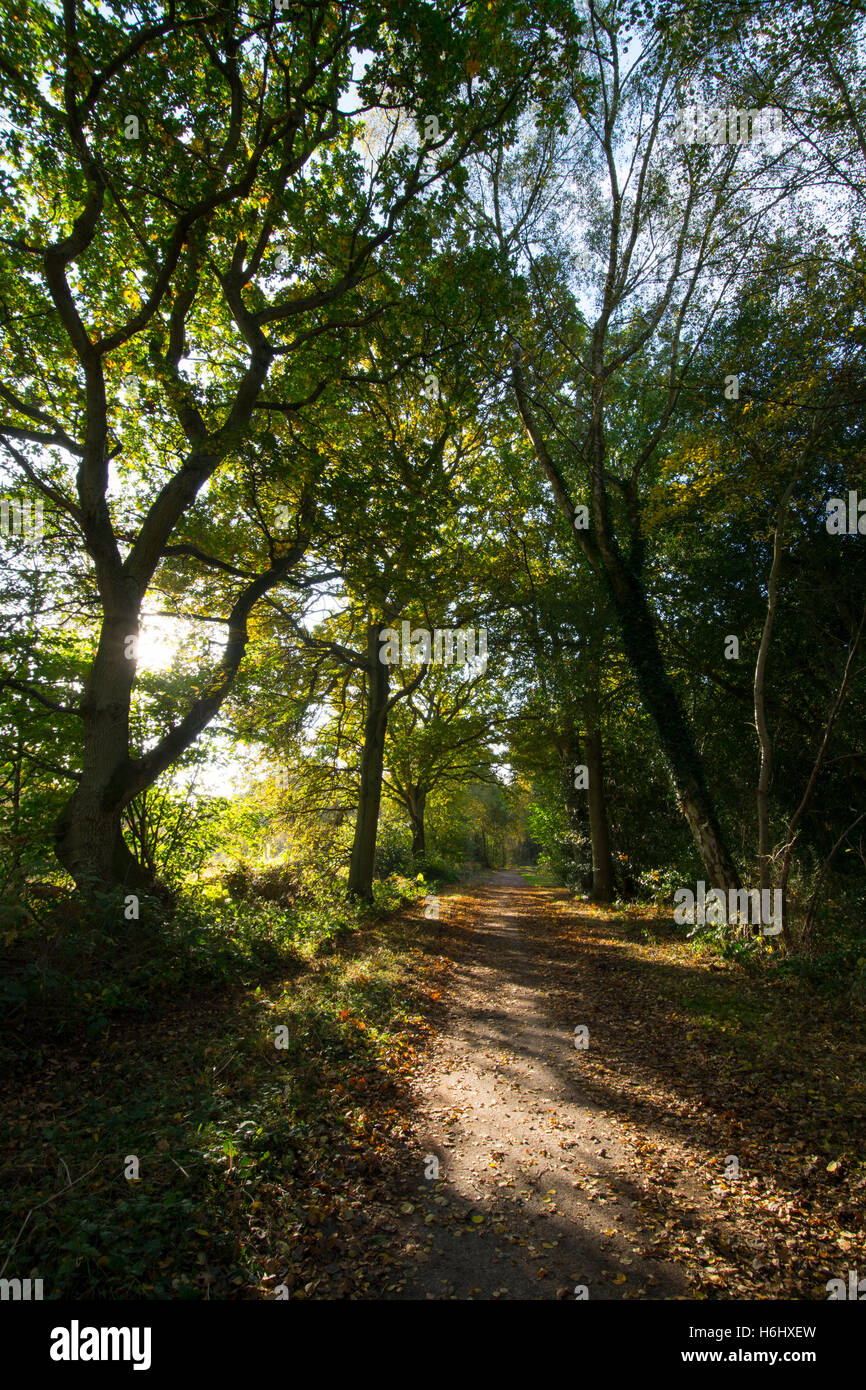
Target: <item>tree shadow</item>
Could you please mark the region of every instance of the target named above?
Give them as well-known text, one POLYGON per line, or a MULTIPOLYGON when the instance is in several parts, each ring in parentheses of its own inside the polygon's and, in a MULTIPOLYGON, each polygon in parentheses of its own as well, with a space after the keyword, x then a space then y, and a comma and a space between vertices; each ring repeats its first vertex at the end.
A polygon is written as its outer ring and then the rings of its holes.
MULTIPOLYGON (((619 1198, 641 1208, 648 1219, 639 1232, 632 1215, 622 1224, 624 1234, 641 1240, 642 1249, 675 1255, 658 1272, 654 1296, 677 1297, 677 1284, 709 1298, 766 1297, 825 1298, 824 1282, 839 1271, 810 1241, 810 1213, 836 1209, 849 1226, 863 1223, 850 1188, 823 1175, 803 1176, 802 1151, 827 1142, 826 1123, 796 1104, 796 1086, 808 1087, 827 1044, 813 1018, 803 1021, 809 1044, 781 1059, 772 1047, 755 1057, 755 1035, 772 1020, 790 1025, 787 1000, 776 998, 766 981, 743 985, 742 972, 711 973, 705 961, 663 958, 655 946, 634 941, 636 923, 623 924, 595 915, 551 915, 551 893, 521 886, 519 903, 502 904, 501 879, 472 890, 482 926, 463 919, 449 923, 445 949, 454 961, 455 987, 462 998, 483 987, 493 998, 453 1010, 448 1029, 474 1054, 484 1050, 526 1059, 548 1076, 550 1093, 567 1094, 591 1115, 608 1114, 638 1135, 632 1164, 644 1163, 648 1183, 605 1175, 619 1198), (514 1016, 506 1001, 516 993, 534 1001, 538 1023, 515 1034, 514 1016), (590 1045, 584 1053, 574 1048, 574 1025, 587 1025, 590 1045), (560 1034, 562 1051, 551 1053, 551 1037, 560 1034)), ((497 1259, 481 1256, 486 1234, 473 1237, 480 1257, 473 1263, 454 1256, 455 1281, 465 1298, 473 1286, 490 1298, 497 1259)), ((863 1130, 862 1081, 847 1073, 834 1093, 850 1103, 829 1143, 863 1130)), ((604 1254, 589 1232, 549 1218, 558 1240, 569 1241, 592 1271, 604 1254)), ((521 1205, 500 1187, 489 1216, 504 1229, 519 1227, 521 1205)), ((446 1203, 468 1222, 480 1210, 446 1185, 446 1203)), ((502 1061, 499 1074, 517 1086, 526 1084, 517 1067, 502 1061)), ((433 1269, 443 1266, 442 1240, 434 1243, 433 1269)), ((563 1181, 549 1172, 544 1180, 558 1191, 563 1181)), ((525 1272, 513 1281, 530 1297, 525 1272)), ((607 1286, 601 1297, 625 1296, 607 1286)), ((417 1297, 421 1286, 417 1274, 410 1281, 417 1297)), ((646 1266, 636 1259, 635 1273, 643 1277, 646 1266)), ((429 1147, 441 1160, 447 1148, 429 1147)))

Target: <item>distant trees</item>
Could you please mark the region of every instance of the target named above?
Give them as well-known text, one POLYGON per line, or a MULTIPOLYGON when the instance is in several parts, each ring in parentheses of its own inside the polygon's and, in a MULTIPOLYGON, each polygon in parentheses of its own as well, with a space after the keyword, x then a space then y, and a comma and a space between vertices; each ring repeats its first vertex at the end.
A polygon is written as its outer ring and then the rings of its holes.
POLYGON ((395 708, 390 727, 390 744, 385 761, 384 789, 387 795, 405 809, 411 829, 413 855, 421 859, 427 852, 425 810, 432 793, 492 779, 490 745, 496 738, 495 693, 493 684, 483 674, 445 666, 431 666, 423 683, 395 708))

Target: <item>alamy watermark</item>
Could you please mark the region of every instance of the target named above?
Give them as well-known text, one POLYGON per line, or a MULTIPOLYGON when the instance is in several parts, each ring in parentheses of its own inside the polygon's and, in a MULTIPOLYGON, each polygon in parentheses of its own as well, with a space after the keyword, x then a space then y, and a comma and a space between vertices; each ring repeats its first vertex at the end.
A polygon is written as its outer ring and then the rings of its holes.
POLYGON ((845 1280, 839 1277, 830 1279, 825 1285, 829 1301, 852 1300, 860 1301, 866 1299, 866 1279, 858 1279, 858 1271, 848 1269, 847 1274, 847 1287, 845 1280))
POLYGON ((826 528, 828 534, 866 534, 866 497, 860 498, 856 490, 849 490, 846 509, 846 499, 838 498, 829 498, 826 505, 827 509, 826 528))
POLYGON ((673 138, 676 145, 714 145, 719 146, 751 143, 753 139, 759 140, 770 139, 781 131, 784 114, 777 108, 750 109, 692 106, 683 107, 678 113, 678 121, 673 138))
POLYGON ((43 1278, 32 1280, 28 1278, 22 1280, 18 1278, 9 1279, 3 1278, 0 1281, 0 1301, 41 1301, 43 1297, 43 1278))
POLYGON ((412 628, 410 622, 403 620, 400 633, 396 628, 383 628, 380 633, 379 661, 385 665, 438 664, 477 665, 483 673, 487 668, 487 635, 486 628, 455 630, 412 628))
POLYGON ((41 540, 44 532, 43 521, 43 500, 38 498, 35 502, 21 501, 3 497, 0 501, 0 535, 23 538, 29 542, 37 542, 41 540))
POLYGON ((134 1371, 147 1370, 151 1367, 152 1330, 148 1327, 109 1327, 81 1326, 77 1319, 72 1319, 69 1327, 57 1326, 51 1332, 50 1358, 54 1361, 116 1361, 131 1362, 134 1371))
POLYGON ((707 894, 705 882, 699 880, 696 893, 689 888, 678 888, 674 894, 674 919, 677 924, 716 925, 745 923, 762 924, 762 934, 768 936, 779 935, 782 930, 782 890, 730 889, 727 894, 723 890, 711 889, 707 894))

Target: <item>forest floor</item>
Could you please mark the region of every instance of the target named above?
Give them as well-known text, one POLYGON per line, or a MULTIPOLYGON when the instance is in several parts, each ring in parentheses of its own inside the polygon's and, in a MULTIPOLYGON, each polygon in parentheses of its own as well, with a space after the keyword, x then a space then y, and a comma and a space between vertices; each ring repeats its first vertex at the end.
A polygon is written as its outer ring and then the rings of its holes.
POLYGON ((685 943, 661 920, 595 910, 515 872, 502 872, 444 902, 439 944, 445 960, 447 1020, 416 1074, 411 1139, 418 1174, 428 1155, 438 1159, 439 1180, 421 1178, 400 1205, 402 1259, 396 1258, 386 1298, 567 1299, 827 1298, 826 1281, 866 1267, 863 1149, 864 1115, 863 1014, 804 994, 801 982, 752 978, 685 943))
POLYGON ((667 913, 594 908, 525 871, 486 874, 440 894, 440 920, 428 920, 420 900, 333 943, 314 946, 252 982, 158 993, 137 1013, 115 1013, 98 1036, 11 1033, 0 1088, 0 1124, 7 1153, 0 1202, 0 1274, 45 1278, 45 1297, 236 1299, 827 1299, 827 1280, 866 1275, 866 1048, 863 1004, 845 989, 821 990, 790 971, 721 961, 712 947, 684 940, 667 913))

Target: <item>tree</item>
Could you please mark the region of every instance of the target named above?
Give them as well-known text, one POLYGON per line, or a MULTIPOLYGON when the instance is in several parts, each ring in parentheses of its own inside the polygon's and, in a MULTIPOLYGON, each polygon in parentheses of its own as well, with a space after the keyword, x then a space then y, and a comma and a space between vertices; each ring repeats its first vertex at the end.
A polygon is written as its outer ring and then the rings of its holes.
POLYGON ((444 361, 439 360, 441 396, 428 399, 424 393, 426 374, 398 372, 381 351, 373 352, 380 380, 356 399, 355 408, 321 444, 331 458, 319 484, 323 518, 316 544, 319 565, 332 582, 328 616, 307 627, 300 606, 274 600, 269 604, 282 637, 281 665, 307 653, 307 703, 322 699, 323 682, 332 682, 335 668, 343 673, 331 695, 338 727, 333 762, 357 758, 357 806, 347 889, 352 896, 371 898, 388 722, 396 705, 418 689, 435 659, 448 656, 411 639, 414 632, 454 631, 474 610, 464 581, 471 570, 472 548, 462 535, 458 514, 460 488, 465 485, 479 444, 471 418, 476 399, 467 386, 446 373, 444 361))
POLYGON ((727 240, 736 227, 744 254, 758 237, 762 168, 759 160, 743 167, 740 148, 666 147, 664 134, 678 98, 677 40, 649 23, 628 26, 619 20, 617 7, 592 2, 587 61, 574 85, 579 113, 574 136, 558 154, 553 139, 529 154, 530 177, 517 211, 505 217, 500 163, 489 167, 491 213, 485 220, 507 256, 527 264, 525 310, 513 329, 511 380, 519 417, 579 553, 606 590, 643 701, 654 722, 678 799, 711 883, 725 889, 739 885, 738 873, 721 828, 689 722, 665 666, 646 580, 648 557, 643 508, 647 487, 673 422, 693 358, 738 274, 726 254, 727 240), (563 244, 560 230, 529 216, 537 185, 565 179, 563 153, 579 165, 589 193, 585 237, 579 252, 563 244), (595 289, 592 320, 578 307, 577 292, 595 289), (633 59, 627 51, 637 29, 641 51, 633 59))
POLYGON ((0 29, 5 96, 1 203, 10 229, 3 241, 4 449, 29 486, 63 514, 89 557, 101 612, 98 644, 76 711, 81 726, 78 782, 56 825, 56 854, 80 886, 144 881, 120 831, 123 811, 206 727, 228 694, 244 654, 252 609, 295 570, 310 543, 315 513, 316 459, 285 459, 290 431, 279 428, 324 397, 355 329, 386 309, 406 269, 424 255, 438 202, 457 192, 449 177, 486 131, 512 116, 526 87, 526 66, 545 49, 544 24, 515 43, 496 34, 492 16, 470 5, 449 33, 448 53, 441 59, 442 15, 424 4, 405 7, 293 3, 248 16, 238 6, 214 12, 147 6, 140 19, 114 4, 92 8, 67 0, 61 21, 47 4, 32 5, 26 26, 8 14, 0 29), (179 563, 194 581, 231 580, 221 620, 228 634, 221 660, 201 674, 197 693, 155 745, 133 757, 128 726, 142 602, 179 563), (222 552, 218 527, 235 478, 248 501, 247 551, 241 563, 222 552), (472 84, 476 65, 495 53, 500 84, 472 84), (429 110, 448 111, 448 129, 425 121, 429 110), (358 53, 371 55, 364 75, 355 73, 358 53))

